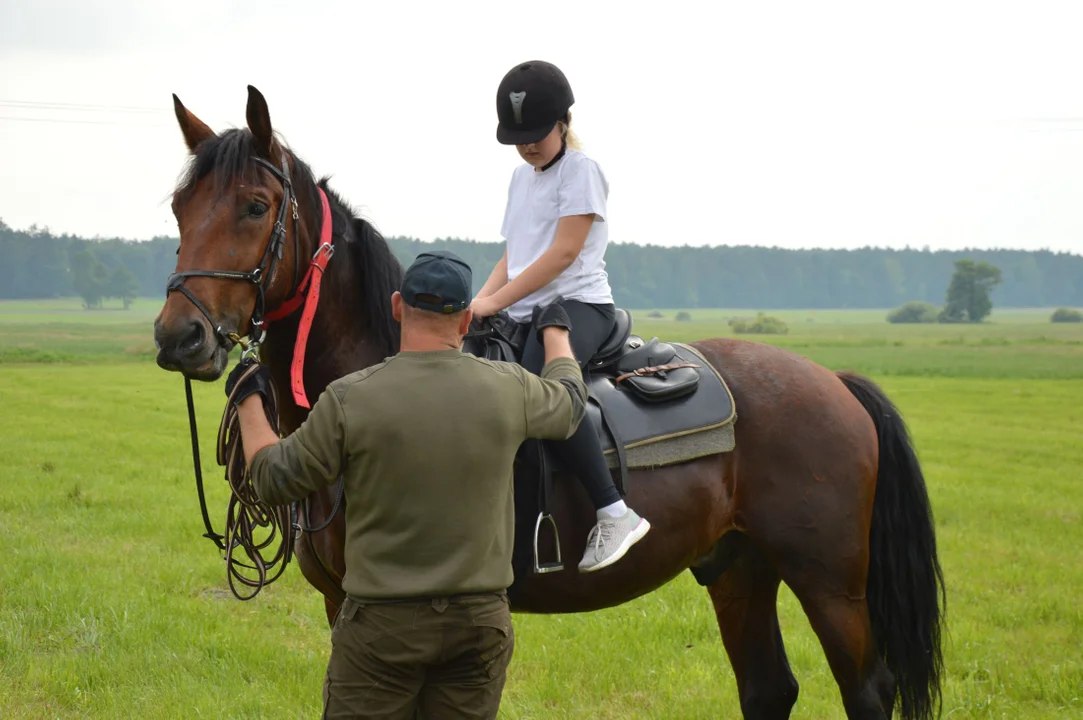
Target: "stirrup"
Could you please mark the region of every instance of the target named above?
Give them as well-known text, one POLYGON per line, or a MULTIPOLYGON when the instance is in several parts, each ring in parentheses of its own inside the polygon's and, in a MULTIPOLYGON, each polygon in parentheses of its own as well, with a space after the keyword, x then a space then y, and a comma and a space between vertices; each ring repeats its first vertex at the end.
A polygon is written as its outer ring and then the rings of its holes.
POLYGON ((564 568, 561 557, 559 537, 557 526, 551 514, 539 512, 535 525, 533 542, 534 556, 534 572, 537 574, 543 574, 560 571, 564 568), (547 521, 551 526, 553 531, 556 549, 556 558, 555 562, 549 563, 543 563, 539 562, 538 541, 540 531, 543 521, 547 521))

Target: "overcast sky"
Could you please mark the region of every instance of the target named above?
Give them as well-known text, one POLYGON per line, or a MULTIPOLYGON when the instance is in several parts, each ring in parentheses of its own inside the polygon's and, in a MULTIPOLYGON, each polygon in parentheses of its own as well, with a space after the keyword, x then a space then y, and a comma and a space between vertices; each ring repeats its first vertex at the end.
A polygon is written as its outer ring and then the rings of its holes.
POLYGON ((171 92, 216 130, 243 124, 247 83, 257 86, 268 100, 274 126, 296 151, 386 234, 498 240, 508 181, 519 156, 495 141, 495 89, 504 72, 521 61, 544 58, 565 70, 576 96, 573 125, 610 180, 610 236, 614 241, 665 244, 762 244, 786 247, 1005 247, 1083 251, 1083 5, 1039 2, 710 2, 366 2, 177 0, 4 0, 0 6, 0 215, 10 226, 48 225, 53 231, 142 238, 177 232, 166 200, 187 155, 172 113, 171 92))

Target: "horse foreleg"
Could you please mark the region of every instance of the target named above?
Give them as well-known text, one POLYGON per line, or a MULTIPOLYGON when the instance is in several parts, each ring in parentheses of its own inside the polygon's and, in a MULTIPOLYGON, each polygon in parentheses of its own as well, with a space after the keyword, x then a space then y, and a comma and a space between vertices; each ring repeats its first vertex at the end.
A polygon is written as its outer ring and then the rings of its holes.
MULTIPOLYGON (((297 534, 294 544, 295 554, 299 566, 306 580, 324 596, 329 626, 333 624, 335 616, 345 597, 341 584, 345 571, 344 545, 345 531, 345 508, 341 507, 326 527, 315 532, 303 531, 297 534)), ((323 492, 316 492, 308 499, 312 504, 310 517, 322 520, 330 515, 334 507, 333 501, 323 492)), ((306 518, 305 524, 313 521, 306 518)))
POLYGON ((336 604, 329 598, 325 596, 324 598, 325 606, 325 610, 329 625, 329 627, 333 627, 335 619, 341 604, 336 604))
POLYGON ((294 545, 296 558, 304 578, 323 595, 329 626, 332 625, 338 609, 345 597, 344 592, 341 587, 341 576, 333 570, 332 564, 325 560, 330 554, 323 553, 330 549, 320 547, 321 543, 308 532, 298 534, 294 545))
POLYGON ((776 605, 780 579, 776 571, 750 542, 744 542, 741 554, 708 590, 714 606, 724 645, 735 674, 743 716, 750 720, 788 718, 798 695, 798 684, 790 669, 779 627, 776 605))

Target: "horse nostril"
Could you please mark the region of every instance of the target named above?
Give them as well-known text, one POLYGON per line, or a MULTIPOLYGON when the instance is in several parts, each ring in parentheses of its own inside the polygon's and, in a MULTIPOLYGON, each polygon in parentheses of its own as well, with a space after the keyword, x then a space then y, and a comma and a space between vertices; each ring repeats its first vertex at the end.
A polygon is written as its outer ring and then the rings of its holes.
POLYGON ((201 348, 205 340, 205 331, 203 323, 197 321, 192 323, 187 333, 183 336, 178 344, 178 349, 187 353, 195 353, 201 348))

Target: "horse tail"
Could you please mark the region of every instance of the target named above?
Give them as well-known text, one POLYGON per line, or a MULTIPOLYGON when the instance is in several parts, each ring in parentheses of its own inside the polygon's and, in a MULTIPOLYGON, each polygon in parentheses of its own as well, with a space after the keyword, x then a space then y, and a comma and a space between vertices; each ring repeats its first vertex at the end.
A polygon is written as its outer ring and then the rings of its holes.
POLYGON ((879 461, 870 537, 870 556, 866 594, 872 628, 881 656, 896 680, 903 720, 929 720, 940 711, 943 665, 941 646, 942 613, 946 601, 942 571, 938 560, 932 512, 923 475, 906 426, 897 409, 880 388, 869 379, 853 373, 838 373, 838 377, 871 416, 878 434, 879 461))

